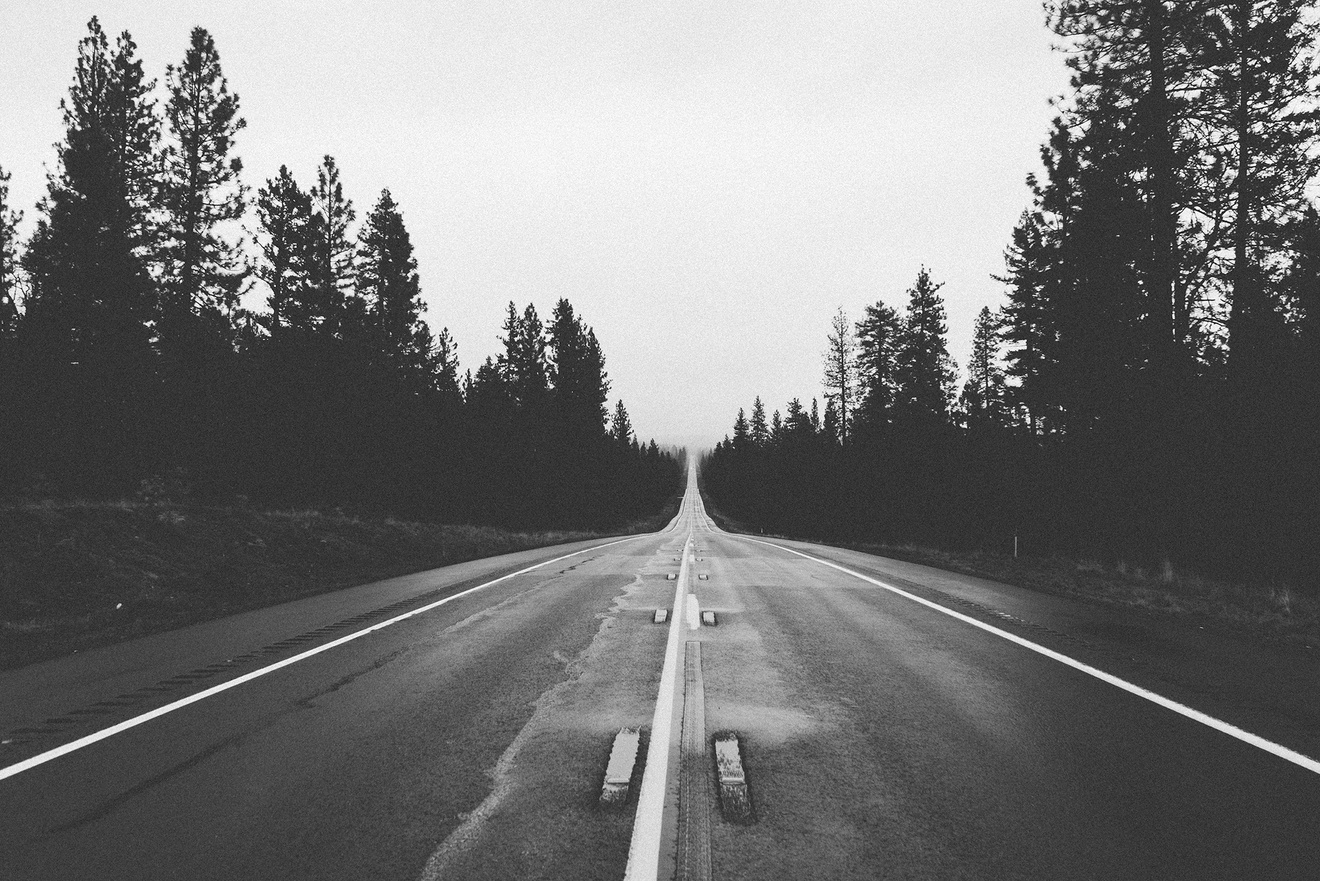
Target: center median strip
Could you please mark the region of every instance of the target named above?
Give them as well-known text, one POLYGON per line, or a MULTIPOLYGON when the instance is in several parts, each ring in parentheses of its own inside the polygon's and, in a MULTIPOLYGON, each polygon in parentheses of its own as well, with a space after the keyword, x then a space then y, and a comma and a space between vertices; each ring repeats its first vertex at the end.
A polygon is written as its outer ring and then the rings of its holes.
POLYGON ((669 755, 681 643, 682 615, 678 612, 683 606, 688 578, 689 560, 693 540, 690 532, 683 548, 673 604, 675 613, 671 618, 657 699, 652 722, 650 742, 640 790, 625 875, 626 881, 654 881, 658 877, 662 835, 662 826, 669 769, 669 755))

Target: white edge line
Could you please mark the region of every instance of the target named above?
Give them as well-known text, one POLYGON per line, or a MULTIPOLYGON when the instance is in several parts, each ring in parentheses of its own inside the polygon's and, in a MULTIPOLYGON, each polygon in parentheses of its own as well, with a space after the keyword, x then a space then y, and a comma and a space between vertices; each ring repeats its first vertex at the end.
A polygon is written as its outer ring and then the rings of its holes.
POLYGON ((207 698, 346 643, 451 602, 506 580, 581 554, 645 537, 638 535, 584 548, 516 571, 375 624, 257 670, 219 684, 14 764, 0 769, 0 780, 4 780, 207 698))
POLYGON ((1293 750, 1096 668, 1026 639, 838 564, 777 544, 732 533, 728 535, 779 549, 840 571, 974 626, 1050 658, 1084 673, 1267 752, 1314 773, 1320 774, 1320 762, 1293 750))
POLYGON ((670 627, 644 771, 638 798, 624 881, 654 881, 658 878, 662 827, 668 771, 668 763, 674 703, 678 651, 681 643, 682 609, 687 581, 689 552, 693 539, 690 530, 684 548, 674 602, 674 613, 670 618, 670 627))

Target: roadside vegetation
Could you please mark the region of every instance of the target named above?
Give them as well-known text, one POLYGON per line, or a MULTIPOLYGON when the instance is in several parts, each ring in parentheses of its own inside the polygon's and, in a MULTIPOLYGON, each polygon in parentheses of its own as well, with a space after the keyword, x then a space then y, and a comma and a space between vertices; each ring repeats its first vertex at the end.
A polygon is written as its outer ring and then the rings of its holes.
POLYGON ((508 302, 498 354, 462 370, 456 341, 429 308, 400 195, 382 189, 361 217, 331 155, 303 180, 283 166, 253 188, 238 152, 246 124, 210 32, 198 26, 160 83, 151 77, 131 35, 109 31, 94 17, 76 48, 68 97, 60 106, 64 126, 30 236, 20 236, 21 211, 9 201, 10 170, 0 169, 0 498, 117 499, 133 496, 141 481, 180 474, 197 503, 223 505, 244 496, 256 507, 331 510, 341 507, 426 522, 485 523, 519 529, 608 529, 658 510, 681 479, 677 456, 636 436, 624 401, 612 398, 602 343, 566 297, 541 310, 508 302))
POLYGON ((454 338, 427 311, 411 237, 397 195, 383 189, 361 219, 330 155, 302 182, 282 166, 253 191, 237 151, 246 125, 211 33, 199 26, 160 82, 150 76, 130 33, 107 30, 94 16, 74 54, 62 128, 31 235, 20 235, 22 211, 9 200, 10 171, 0 169, 0 662, 12 664, 404 572, 661 522, 681 479, 680 452, 637 437, 622 399, 612 399, 602 343, 566 298, 547 312, 508 303, 498 354, 462 371, 454 338))
MULTIPOLYGON (((1012 554, 978 550, 949 550, 911 544, 844 541, 812 534, 772 535, 778 537, 822 543, 1079 600, 1122 609, 1132 613, 1188 622, 1254 640, 1284 645, 1320 648, 1320 602, 1314 594, 1285 585, 1235 583, 1179 572, 1167 564, 1148 569, 1119 560, 1106 565, 1098 561, 1024 555, 1014 558, 1012 554)), ((724 529, 756 534, 761 531, 728 517, 708 503, 707 511, 724 529)))
POLYGON ((1123 577, 1122 571, 1197 573, 1162 604, 1224 605, 1223 614, 1268 619, 1279 610, 1308 607, 1320 596, 1320 378, 1320 101, 1313 86, 1318 59, 1315 2, 1299 0, 1242 3, 1101 2, 1047 2, 1046 13, 1073 76, 1041 149, 1042 171, 1028 176, 1025 209, 1006 239, 1001 303, 986 302, 974 327, 965 375, 950 358, 943 287, 935 273, 921 267, 907 291, 886 293, 853 320, 840 308, 824 337, 823 401, 793 399, 780 412, 757 397, 703 464, 704 483, 717 507, 760 530, 843 541, 1011 554, 1015 543, 1031 557, 1095 562, 1130 594, 1171 589, 1177 579, 1123 577))
MULTIPOLYGON (((113 502, 47 501, 0 505, 0 654, 0 668, 8 668, 72 652, 353 585, 493 555, 599 537, 602 533, 568 529, 515 530, 488 526, 445 525, 305 510, 273 511, 174 503, 156 498, 113 502)), ((615 534, 658 530, 677 512, 677 496, 658 513, 622 526, 615 534)))

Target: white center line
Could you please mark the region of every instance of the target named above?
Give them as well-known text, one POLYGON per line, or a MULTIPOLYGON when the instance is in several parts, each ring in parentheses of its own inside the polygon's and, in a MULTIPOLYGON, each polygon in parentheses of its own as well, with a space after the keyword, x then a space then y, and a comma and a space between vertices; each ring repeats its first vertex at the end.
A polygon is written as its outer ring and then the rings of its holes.
POLYGON ((684 547, 674 601, 675 614, 671 616, 668 639, 657 700, 653 718, 645 768, 639 795, 624 881, 656 881, 658 875, 670 744, 683 616, 680 612, 687 584, 689 561, 693 538, 690 531, 684 547))
POLYGON ((14 764, 0 769, 0 781, 21 773, 180 709, 321 653, 449 603, 499 583, 566 559, 613 545, 646 537, 638 535, 585 548, 529 566, 370 626, 288 658, 201 691, 14 764))
POLYGON ((775 548, 837 570, 969 624, 1073 668, 1086 674, 1276 756, 1314 773, 1320 774, 1320 762, 1307 756, 1125 680, 1033 642, 843 566, 784 546, 746 536, 730 534, 734 537, 775 548))

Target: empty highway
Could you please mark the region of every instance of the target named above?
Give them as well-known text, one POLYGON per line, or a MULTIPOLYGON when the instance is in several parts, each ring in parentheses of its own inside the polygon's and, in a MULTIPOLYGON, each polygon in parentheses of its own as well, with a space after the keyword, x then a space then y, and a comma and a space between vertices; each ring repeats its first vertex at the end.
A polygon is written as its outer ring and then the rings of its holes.
POLYGON ((331 593, 0 674, 0 879, 97 879, 778 878, 1313 878, 1320 874, 1319 668, 1314 660, 1235 642, 1221 635, 851 551, 721 532, 705 514, 692 470, 680 515, 661 533, 523 552, 331 593), (600 792, 619 730, 639 729, 641 745, 620 804, 602 804, 600 792), (714 739, 734 737, 748 800, 739 815, 716 773, 714 739))

